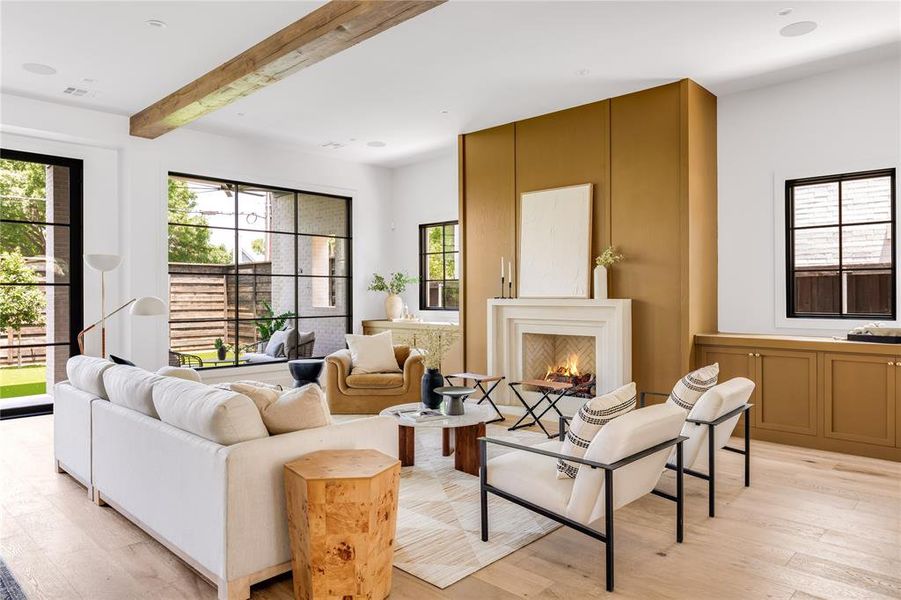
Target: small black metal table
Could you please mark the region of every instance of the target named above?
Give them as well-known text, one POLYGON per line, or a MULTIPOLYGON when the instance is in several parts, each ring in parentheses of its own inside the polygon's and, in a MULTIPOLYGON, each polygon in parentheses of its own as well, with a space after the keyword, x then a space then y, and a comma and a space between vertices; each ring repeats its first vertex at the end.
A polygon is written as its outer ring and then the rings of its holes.
POLYGON ((506 420, 504 416, 495 404, 490 395, 505 377, 503 376, 492 376, 475 373, 464 372, 446 375, 445 379, 449 385, 453 385, 452 379, 460 379, 465 386, 467 380, 473 381, 477 389, 483 394, 477 402, 480 406, 486 399, 499 417, 487 422, 492 423, 506 420), (493 383, 487 391, 482 383, 488 384, 493 383))
POLYGON ((549 439, 555 437, 549 433, 540 420, 546 413, 553 409, 559 417, 564 417, 556 405, 563 398, 567 395, 574 386, 570 383, 556 382, 536 379, 509 383, 509 387, 525 408, 526 412, 514 425, 507 429, 511 431, 537 424, 549 439), (519 392, 518 386, 527 385, 537 388, 543 394, 531 407, 519 392), (543 402, 547 402, 548 406, 538 415, 534 412, 540 407, 543 402), (523 423, 530 416, 532 417, 532 421, 523 423), (557 394, 553 399, 550 394, 557 394))

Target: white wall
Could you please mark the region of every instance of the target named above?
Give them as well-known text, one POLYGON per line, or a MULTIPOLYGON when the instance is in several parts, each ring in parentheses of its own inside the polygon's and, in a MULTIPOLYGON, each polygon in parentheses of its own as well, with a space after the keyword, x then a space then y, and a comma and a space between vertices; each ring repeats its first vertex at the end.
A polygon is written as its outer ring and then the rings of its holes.
MULTIPOLYGON (((289 147, 254 143, 182 128, 153 141, 128 136, 128 117, 92 111, 5 94, 0 97, 0 143, 5 148, 79 158, 85 160, 84 187, 85 234, 84 252, 121 253, 124 262, 111 279, 109 297, 126 299, 134 296, 151 295, 167 298, 166 178, 169 171, 237 179, 257 183, 347 195, 353 197, 354 273, 354 322, 358 328, 360 320, 384 315, 380 299, 364 290, 370 273, 383 267, 390 240, 387 216, 391 192, 391 173, 388 169, 351 163, 298 152, 289 147)), ((164 317, 131 318, 125 315, 113 323, 107 337, 110 351, 130 357, 143 367, 154 368, 166 363, 169 330, 164 317)), ((85 268, 85 323, 99 319, 98 275, 85 268)), ((253 368, 242 369, 242 375, 250 375, 253 368)))
MULTIPOLYGON (((393 191, 389 222, 390 232, 388 261, 381 265, 382 273, 394 271, 405 271, 411 275, 419 276, 418 249, 419 224, 458 220, 458 169, 456 148, 450 147, 447 151, 427 160, 395 169, 393 173, 393 191)), ((402 297, 412 312, 427 321, 459 321, 459 313, 455 311, 420 311, 418 286, 409 286, 402 297)))
POLYGON ((785 319, 784 216, 784 180, 789 179, 890 167, 901 168, 901 76, 901 62, 897 59, 848 68, 784 84, 718 97, 719 296, 719 330, 727 332, 827 335, 842 334, 859 322, 844 320, 785 319))

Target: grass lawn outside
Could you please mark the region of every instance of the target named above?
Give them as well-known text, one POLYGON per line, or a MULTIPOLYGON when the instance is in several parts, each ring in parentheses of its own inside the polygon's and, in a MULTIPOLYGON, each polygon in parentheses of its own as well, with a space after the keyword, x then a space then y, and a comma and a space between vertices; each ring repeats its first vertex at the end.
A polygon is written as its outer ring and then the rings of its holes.
POLYGON ((0 399, 5 399, 46 393, 46 365, 30 365, 21 367, 13 366, 0 367, 0 399))

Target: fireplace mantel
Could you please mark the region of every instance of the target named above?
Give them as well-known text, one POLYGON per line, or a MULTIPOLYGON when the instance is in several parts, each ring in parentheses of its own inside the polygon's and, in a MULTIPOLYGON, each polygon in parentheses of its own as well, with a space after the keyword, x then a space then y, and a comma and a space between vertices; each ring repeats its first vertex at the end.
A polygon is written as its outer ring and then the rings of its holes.
MULTIPOLYGON (((514 299, 488 299, 487 304, 487 365, 489 373, 506 375, 508 382, 523 378, 523 335, 529 333, 590 336, 595 337, 597 388, 599 394, 608 392, 631 381, 631 299, 537 299, 518 298, 514 299)), ((566 412, 573 413, 581 401, 575 398, 561 403, 566 412)), ((505 404, 518 405, 512 395, 499 396, 499 400, 505 404)))

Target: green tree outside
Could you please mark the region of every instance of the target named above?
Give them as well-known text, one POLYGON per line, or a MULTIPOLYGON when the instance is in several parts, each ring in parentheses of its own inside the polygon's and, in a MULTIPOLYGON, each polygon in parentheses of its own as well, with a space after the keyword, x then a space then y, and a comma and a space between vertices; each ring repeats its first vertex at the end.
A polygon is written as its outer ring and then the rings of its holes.
MULTIPOLYGON (((46 220, 46 168, 43 164, 4 159, 0 159, 0 218, 21 221, 37 221, 41 222, 46 220)), ((19 249, 24 257, 42 256, 45 252, 45 227, 37 225, 11 225, 3 230, 3 250, 19 249)))
POLYGON ((203 215, 193 214, 197 207, 197 195, 189 189, 186 183, 169 177, 168 184, 168 200, 169 220, 182 225, 169 225, 169 262, 179 263, 230 264, 234 263, 234 256, 223 244, 215 245, 210 242, 212 232, 204 227, 193 227, 184 225, 208 226, 208 221, 203 215))
MULTIPOLYGON (((46 299, 40 287, 40 277, 27 263, 22 253, 16 248, 11 251, 0 253, 0 284, 33 284, 31 285, 0 285, 0 330, 6 332, 10 347, 17 341, 21 345, 21 329, 30 326, 41 326, 45 324, 46 299)), ((21 348, 17 354, 18 363, 21 367, 21 348)), ((12 349, 7 359, 12 363, 12 349)))

